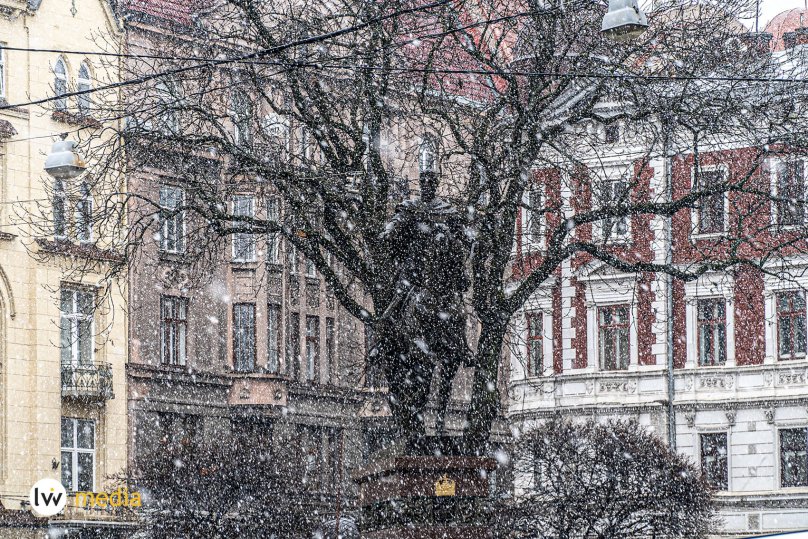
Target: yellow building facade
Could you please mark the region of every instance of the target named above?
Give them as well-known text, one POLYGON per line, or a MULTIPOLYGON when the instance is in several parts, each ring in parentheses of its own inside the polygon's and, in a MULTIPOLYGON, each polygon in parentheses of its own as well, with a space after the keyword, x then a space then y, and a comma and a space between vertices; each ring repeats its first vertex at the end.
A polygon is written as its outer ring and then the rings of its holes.
POLYGON ((76 509, 74 491, 106 492, 117 488, 113 476, 125 473, 127 462, 127 428, 125 370, 127 351, 126 284, 110 281, 103 276, 105 250, 103 233, 94 226, 93 181, 80 178, 56 184, 43 170, 45 158, 60 133, 79 140, 91 130, 103 128, 92 118, 93 95, 67 96, 35 106, 25 103, 61 94, 101 87, 116 80, 115 57, 91 54, 96 51, 117 52, 123 40, 122 28, 107 0, 0 0, 0 265, 0 505, 0 537, 44 537, 48 530, 66 532, 67 537, 115 537, 124 535, 132 518, 115 509, 76 509), (45 478, 60 480, 69 493, 66 510, 49 518, 37 518, 29 511, 28 494, 36 481, 45 478), (75 271, 77 264, 94 270, 75 271))

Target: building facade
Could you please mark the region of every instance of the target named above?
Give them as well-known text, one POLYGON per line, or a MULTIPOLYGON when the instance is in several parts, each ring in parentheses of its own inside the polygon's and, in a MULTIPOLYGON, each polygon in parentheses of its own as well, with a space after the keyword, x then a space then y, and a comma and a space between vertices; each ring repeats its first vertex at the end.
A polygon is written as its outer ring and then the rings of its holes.
MULTIPOLYGON (((130 348, 127 368, 130 458, 131 469, 137 469, 138 461, 179 441, 193 449, 228 439, 254 452, 266 450, 271 465, 288 483, 279 503, 297 504, 307 510, 311 526, 340 514, 351 514, 356 496, 350 473, 379 446, 390 418, 384 388, 365 368, 365 337, 362 324, 343 310, 314 265, 279 235, 233 234, 220 241, 199 282, 199 267, 192 267, 190 254, 200 242, 191 211, 164 215, 145 244, 137 266, 130 272, 129 307, 130 348)), ((175 9, 165 9, 166 2, 131 2, 127 9, 129 49, 149 54, 159 53, 164 34, 193 39, 192 3, 175 2, 175 9)), ((169 147, 149 146, 149 157, 156 164, 137 164, 128 176, 130 190, 171 209, 183 204, 191 187, 188 178, 161 164, 182 161, 169 147)), ((241 172, 236 164, 204 157, 194 161, 196 169, 243 184, 228 202, 234 215, 284 221, 288 216, 281 197, 261 187, 248 171, 241 172)), ((253 116, 229 126, 235 141, 249 136, 250 123, 262 114, 254 110, 253 116)), ((289 145, 305 145, 305 135, 299 126, 284 126, 289 145)), ((362 290, 353 290, 361 301, 362 290)))
MULTIPOLYGON (((696 280, 684 283, 656 273, 625 273, 585 255, 571 259, 533 295, 516 318, 511 354, 510 420, 526 429, 558 413, 577 420, 634 419, 659 435, 699 466, 715 490, 724 534, 738 536, 808 529, 808 390, 806 346, 805 254, 786 250, 762 272, 742 266, 730 271, 708 271, 696 280)), ((684 149, 669 160, 655 157, 646 164, 624 157, 638 150, 616 125, 606 130, 602 127, 589 130, 612 154, 576 179, 554 170, 536 171, 532 207, 551 207, 560 200, 562 211, 532 215, 526 210, 521 214, 514 271, 517 279, 542 258, 543 235, 561 220, 631 188, 633 196, 664 200, 669 174, 675 200, 697 188, 694 155, 684 149)), ((639 215, 600 221, 579 231, 583 240, 601 242, 629 258, 693 270, 708 252, 721 252, 734 210, 745 206, 741 194, 715 195, 693 209, 674 214, 669 236, 663 216, 639 215)), ((736 145, 710 148, 701 155, 700 176, 704 182, 748 173, 755 149, 736 145)), ((745 216, 766 245, 775 244, 793 227, 804 225, 804 215, 796 207, 774 202, 745 216)), ((804 200, 805 173, 802 160, 773 156, 753 172, 754 183, 776 192, 791 188, 804 200)), ((805 54, 791 45, 778 54, 805 54)))
POLYGON ((131 518, 112 510, 90 510, 75 505, 73 495, 76 491, 104 492, 112 488, 115 476, 124 472, 127 464, 127 432, 125 371, 127 333, 124 284, 104 278, 106 236, 95 226, 93 181, 89 178, 54 184, 43 171, 44 159, 60 133, 68 133, 75 139, 100 127, 93 117, 93 96, 58 96, 116 81, 117 73, 92 52, 118 50, 123 30, 107 1, 2 0, 0 8, 0 133, 0 352, 0 537, 44 537, 47 531, 57 529, 71 537, 117 536, 129 528, 131 518), (34 483, 43 478, 61 479, 69 495, 63 513, 49 518, 35 518, 29 510, 28 494, 34 483), (26 101, 50 97, 54 99, 39 106, 27 106, 26 101), (95 268, 87 272, 73 272, 74 263, 95 268))

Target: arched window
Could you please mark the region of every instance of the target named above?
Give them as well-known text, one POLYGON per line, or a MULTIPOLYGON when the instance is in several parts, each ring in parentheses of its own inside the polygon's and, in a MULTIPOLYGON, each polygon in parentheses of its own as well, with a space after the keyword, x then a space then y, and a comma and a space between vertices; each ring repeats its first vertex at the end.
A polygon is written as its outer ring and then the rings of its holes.
POLYGON ((89 185, 85 182, 83 182, 80 189, 80 198, 76 206, 76 214, 75 218, 76 228, 76 236, 79 242, 90 242, 92 239, 92 221, 93 201, 89 185))
POLYGON ((67 69, 64 61, 61 57, 56 60, 53 70, 54 74, 54 90, 56 99, 54 101, 54 106, 57 111, 65 111, 67 108, 67 99, 65 95, 67 92, 67 69))
MULTIPOLYGON (((91 90, 92 86, 89 67, 84 61, 80 66, 78 73, 77 84, 77 90, 80 92, 91 90)), ((91 101, 91 97, 89 93, 86 94, 79 94, 77 98, 78 109, 81 116, 90 116, 91 101)))
POLYGON ((424 138, 419 149, 419 173, 423 174, 426 173, 435 173, 437 168, 437 153, 434 140, 430 138, 424 138))

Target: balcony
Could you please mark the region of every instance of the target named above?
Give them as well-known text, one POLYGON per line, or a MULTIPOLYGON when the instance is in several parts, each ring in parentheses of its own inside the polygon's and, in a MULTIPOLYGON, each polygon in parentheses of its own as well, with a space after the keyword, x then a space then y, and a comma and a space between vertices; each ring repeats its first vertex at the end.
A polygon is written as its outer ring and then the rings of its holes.
POLYGON ((93 401, 105 401, 114 398, 112 383, 112 374, 111 365, 107 363, 94 363, 80 364, 64 361, 61 365, 61 393, 63 398, 69 398, 93 401))

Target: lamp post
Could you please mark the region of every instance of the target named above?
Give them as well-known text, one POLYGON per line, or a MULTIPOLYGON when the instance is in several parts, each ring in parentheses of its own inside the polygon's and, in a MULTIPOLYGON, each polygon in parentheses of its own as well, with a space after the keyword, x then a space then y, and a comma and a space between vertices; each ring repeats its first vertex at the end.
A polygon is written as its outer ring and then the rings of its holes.
POLYGON ((81 155, 75 151, 76 142, 63 139, 53 143, 52 149, 45 162, 44 169, 51 177, 57 180, 67 180, 76 178, 86 171, 87 166, 81 155))
POLYGON ((638 37, 647 29, 648 25, 646 14, 639 8, 638 0, 609 0, 609 6, 608 11, 604 17, 601 30, 604 35, 618 42, 628 42, 638 37))

